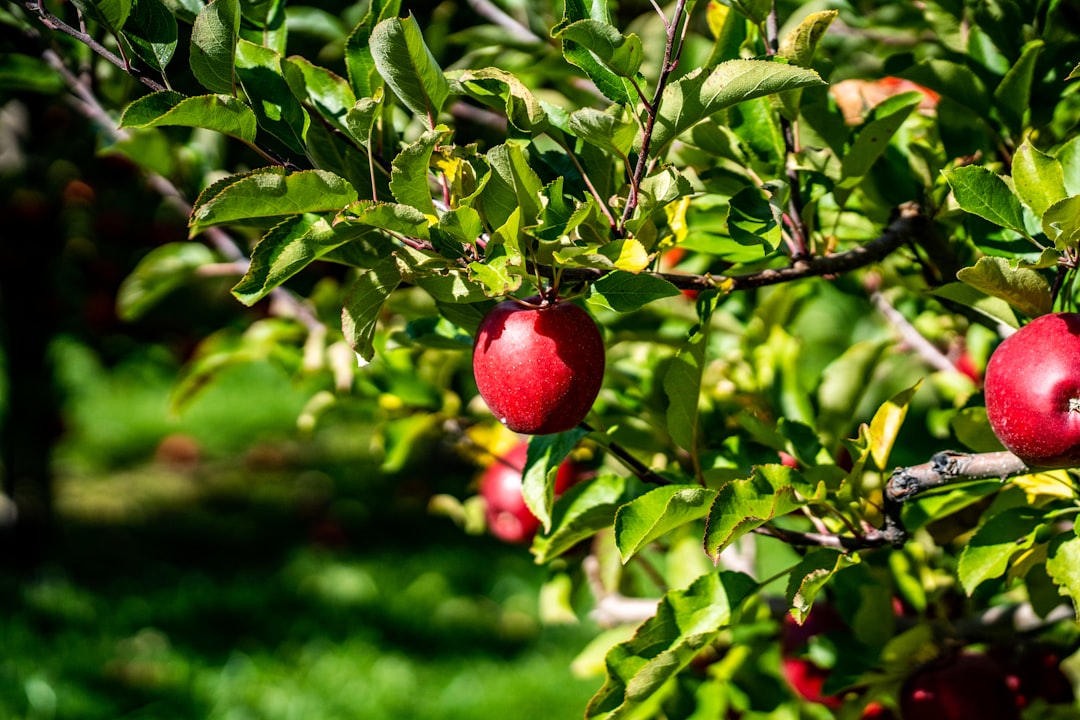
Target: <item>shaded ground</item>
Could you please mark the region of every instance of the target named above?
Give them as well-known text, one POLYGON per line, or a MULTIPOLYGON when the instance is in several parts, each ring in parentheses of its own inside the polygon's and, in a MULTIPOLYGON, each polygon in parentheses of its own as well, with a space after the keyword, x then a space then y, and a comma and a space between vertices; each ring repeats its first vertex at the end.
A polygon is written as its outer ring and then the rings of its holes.
POLYGON ((578 717, 601 679, 574 679, 568 665, 591 637, 589 628, 545 627, 538 622, 537 595, 547 570, 535 566, 526 550, 466 535, 449 520, 425 512, 426 493, 464 487, 470 476, 443 476, 422 468, 393 477, 382 476, 364 452, 363 427, 345 427, 306 446, 287 439, 281 419, 293 410, 279 392, 274 412, 240 430, 223 426, 229 404, 265 389, 266 377, 229 383, 198 423, 207 437, 232 435, 244 452, 200 454, 210 443, 195 438, 186 457, 183 434, 172 456, 148 461, 145 449, 171 427, 154 425, 163 382, 144 375, 134 396, 123 382, 88 392, 71 413, 73 446, 61 448, 57 497, 61 529, 43 564, 31 570, 0 570, 0 717, 95 719, 263 718, 478 720, 507 717, 519 720, 578 717))

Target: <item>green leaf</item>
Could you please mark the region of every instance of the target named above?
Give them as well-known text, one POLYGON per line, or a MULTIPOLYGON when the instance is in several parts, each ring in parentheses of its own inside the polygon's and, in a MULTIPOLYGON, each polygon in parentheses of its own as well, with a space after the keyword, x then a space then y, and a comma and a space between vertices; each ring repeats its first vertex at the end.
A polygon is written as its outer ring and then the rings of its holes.
POLYGON ((971 308, 980 314, 996 323, 1002 323, 1011 328, 1017 329, 1021 326, 1012 308, 1008 303, 1001 299, 979 291, 969 285, 959 282, 952 282, 931 290, 930 294, 971 308))
POLYGON ((235 94, 234 62, 238 45, 240 21, 239 0, 216 0, 205 5, 196 18, 192 28, 189 63, 196 80, 213 93, 235 94))
POLYGON ((964 166, 944 171, 944 175, 952 189, 956 200, 960 207, 967 212, 977 215, 997 225, 1016 231, 1026 236, 1021 203, 1004 179, 989 169, 978 166, 964 166))
POLYGON ((370 45, 374 63, 379 73, 401 102, 416 116, 426 119, 433 128, 449 94, 449 84, 440 67, 427 46, 414 17, 410 14, 408 18, 389 18, 377 24, 371 34, 370 45))
POLYGON ((382 81, 375 66, 370 41, 372 31, 378 23, 397 16, 400 12, 401 0, 372 0, 368 5, 368 10, 360 21, 353 29, 346 40, 345 47, 345 62, 350 84, 358 98, 371 97, 382 87, 382 81))
POLYGON ((696 453, 699 439, 699 399, 701 395, 701 384, 705 363, 705 353, 709 332, 709 324, 704 322, 692 331, 687 341, 678 351, 669 365, 663 379, 663 389, 668 402, 665 415, 668 432, 675 443, 692 453, 696 453))
POLYGON ((1033 146, 1027 137, 1014 154, 1012 165, 1012 176, 1017 196, 1037 215, 1042 216, 1051 205, 1065 198, 1068 194, 1065 187, 1064 174, 1060 161, 1056 158, 1042 152, 1033 146))
POLYGON ((1042 218, 1043 231, 1054 241, 1055 248, 1062 251, 1069 250, 1075 250, 1080 244, 1080 195, 1075 195, 1055 202, 1047 208, 1042 218))
POLYGON ((821 78, 812 70, 772 61, 739 59, 724 62, 709 71, 702 69, 694 70, 665 88, 661 101, 652 139, 653 153, 698 122, 724 108, 752 99, 783 91, 823 85, 821 78))
POLYGON ((532 436, 529 442, 522 482, 522 495, 530 511, 540 520, 545 532, 549 532, 552 527, 552 508, 554 496, 554 487, 559 467, 570 452, 587 433, 583 428, 577 427, 564 432, 547 435, 532 436))
POLYGON ((484 263, 475 262, 469 263, 469 269, 476 281, 484 285, 486 294, 493 298, 505 296, 519 289, 523 281, 519 268, 511 265, 509 256, 505 255, 487 258, 484 263))
POLYGON ((178 28, 176 19, 161 0, 138 0, 124 25, 122 37, 132 52, 152 69, 162 74, 174 55, 178 40, 178 28))
POLYGON ((119 127, 147 128, 165 126, 177 126, 196 127, 223 133, 250 144, 256 143, 257 121, 254 111, 242 101, 227 95, 205 95, 194 97, 187 97, 175 91, 166 90, 145 95, 129 104, 120 117, 119 127))
POLYGON ((357 201, 356 190, 340 177, 321 170, 304 171, 288 174, 278 169, 268 169, 257 173, 241 176, 233 181, 215 185, 198 198, 189 221, 190 234, 194 235, 210 226, 258 218, 281 217, 310 212, 314 213, 339 211, 357 201))
POLYGON ((793 64, 803 67, 810 67, 815 52, 821 38, 839 14, 838 10, 826 10, 808 14, 795 28, 788 32, 780 43, 778 51, 778 55, 793 64))
POLYGON ((524 132, 533 132, 543 130, 548 124, 547 112, 529 88, 514 74, 498 68, 490 67, 476 70, 460 70, 448 72, 446 77, 459 85, 457 90, 487 105, 504 111, 509 122, 516 128, 524 132))
POLYGON ((1036 529, 1043 523, 1044 514, 1036 508, 1024 506, 1007 509, 988 518, 965 543, 958 562, 957 573, 965 592, 970 596, 982 582, 1001 577, 1006 573, 1013 557, 1034 545, 1036 529))
MULTIPOLYGON (((811 13, 785 35, 779 46, 777 55, 795 66, 810 68, 820 39, 838 14, 838 10, 827 10, 811 13)), ((774 101, 788 120, 797 119, 802 96, 802 89, 780 92, 774 101)))
POLYGON ((342 328, 346 340, 363 363, 369 362, 374 356, 373 339, 381 312, 386 300, 402 281, 401 269, 397 258, 391 256, 384 259, 369 269, 360 272, 348 286, 345 291, 342 313, 342 328))
POLYGON ((1052 298, 1048 281, 1042 274, 1035 270, 1015 266, 1006 258, 991 256, 979 258, 975 266, 964 268, 957 272, 957 279, 985 293, 1005 300, 1012 306, 1030 317, 1035 317, 1052 312, 1052 298))
POLYGON ((1060 594, 1067 594, 1071 599, 1077 611, 1078 622, 1080 619, 1080 536, 1062 533, 1051 541, 1045 568, 1048 574, 1059 587, 1060 594))
MULTIPOLYGON (((626 104, 631 101, 630 91, 620 76, 607 67, 585 46, 569 38, 561 38, 563 58, 569 63, 583 70, 599 91, 612 102, 626 104)), ((552 35, 557 35, 564 28, 576 22, 590 20, 611 26, 611 19, 606 4, 592 1, 587 9, 585 0, 568 0, 564 5, 563 19, 552 30, 552 35)))
POLYGON ((594 479, 579 483, 566 490, 561 497, 553 503, 550 535, 536 535, 530 549, 537 564, 546 564, 575 546, 583 540, 612 525, 617 510, 626 491, 626 478, 611 474, 603 474, 594 479))
POLYGON ((655 616, 645 621, 630 640, 618 644, 609 651, 605 660, 607 675, 603 686, 589 702, 585 714, 586 720, 628 718, 683 668, 726 627, 730 625, 741 604, 757 587, 746 574, 724 571, 702 575, 686 589, 669 591, 660 602, 655 616))
POLYGON ((879 407, 870 423, 870 453, 879 470, 884 471, 888 469, 888 460, 897 437, 905 419, 911 399, 921 384, 921 380, 913 386, 899 392, 879 407))
POLYGON ((665 297, 671 297, 680 294, 680 290, 666 279, 646 274, 637 274, 620 270, 616 270, 605 275, 590 286, 587 297, 589 302, 618 312, 632 312, 647 304, 665 297))
POLYGON ((73 0, 73 3, 84 16, 100 23, 112 33, 118 33, 124 25, 133 8, 133 0, 73 0))
POLYGON ((1045 46, 1045 41, 1037 39, 1026 43, 1019 59, 1014 62, 994 92, 992 97, 1004 123, 1015 133, 1019 133, 1024 125, 1024 116, 1030 105, 1031 94, 1038 58, 1045 46))
POLYGON ((249 268, 245 275, 232 289, 233 295, 242 303, 249 306, 254 304, 308 265, 347 243, 363 244, 373 263, 390 252, 391 246, 386 242, 381 248, 362 242, 365 237, 374 233, 371 227, 351 221, 332 224, 318 215, 304 214, 287 218, 269 231, 254 247, 249 268))
POLYGON ((807 553, 797 565, 791 570, 786 590, 786 596, 791 609, 791 615, 800 626, 804 623, 811 610, 814 600, 829 580, 838 572, 858 562, 858 556, 854 556, 834 550, 821 548, 807 553))
POLYGON ((281 67, 285 78, 294 95, 302 102, 315 109, 323 119, 339 131, 349 134, 349 127, 346 121, 347 113, 355 107, 357 100, 350 85, 345 79, 325 68, 315 65, 303 57, 294 56, 283 60, 281 67))
POLYGON ((442 125, 435 129, 426 131, 423 135, 399 153, 392 162, 390 188, 395 198, 399 203, 413 207, 430 218, 434 222, 437 217, 429 183, 431 155, 435 148, 447 135, 447 129, 442 125))
POLYGON ((148 252, 138 263, 133 271, 123 282, 117 292, 118 317, 126 322, 137 320, 165 296, 188 281, 200 267, 214 262, 214 254, 202 243, 181 242, 163 245, 148 252))
POLYGON ((718 491, 694 485, 669 485, 656 488, 624 505, 617 511, 614 524, 615 540, 624 564, 649 543, 677 527, 706 516, 718 491))
POLYGON ((374 98, 360 98, 354 106, 347 111, 345 118, 346 125, 349 135, 363 146, 371 148, 372 132, 382 109, 383 93, 379 90, 374 98))
POLYGON ((807 504, 809 498, 800 495, 798 488, 809 494, 810 489, 795 470, 779 465, 756 466, 750 478, 730 481, 719 490, 708 517, 705 535, 705 552, 717 563, 721 551, 740 537, 765 523, 787 514, 807 504))
POLYGON ((16 91, 29 91, 45 93, 54 93, 59 92, 65 88, 64 80, 58 72, 43 60, 18 53, 0 53, 0 89, 16 91))
POLYGON ((490 228, 501 228, 515 211, 519 211, 521 224, 527 226, 535 225, 541 209, 540 197, 543 185, 538 175, 530 166, 521 147, 517 144, 507 143, 491 148, 486 156, 491 168, 491 174, 480 195, 480 209, 490 228))
POLYGON ((574 42, 587 49, 615 74, 624 77, 632 78, 636 76, 643 60, 643 46, 640 38, 636 34, 624 35, 616 28, 608 23, 590 19, 586 19, 566 24, 561 24, 553 34, 555 38, 574 42))
MULTIPOLYGON (((241 39, 236 46, 236 73, 257 116, 260 127, 275 136, 296 153, 303 155, 307 149, 305 141, 310 120, 308 115, 285 80, 282 56, 274 50, 241 39)), ((214 0, 214 5, 221 0, 214 0)))
POLYGON ((841 178, 840 187, 847 189, 854 188, 870 170, 874 163, 884 152, 890 140, 924 97, 921 92, 907 92, 890 97, 874 107, 865 123, 859 130, 850 148, 845 152, 841 165, 841 178))
POLYGON ((628 157, 632 149, 638 130, 637 124, 625 118, 625 107, 615 104, 603 111, 592 108, 581 108, 571 113, 569 119, 569 129, 575 136, 604 150, 612 151, 621 157, 628 157))
POLYGON ((733 241, 744 247, 762 246, 762 256, 773 253, 781 239, 781 228, 776 206, 769 194, 769 189, 755 186, 750 186, 739 191, 730 199, 727 223, 727 229, 733 241))

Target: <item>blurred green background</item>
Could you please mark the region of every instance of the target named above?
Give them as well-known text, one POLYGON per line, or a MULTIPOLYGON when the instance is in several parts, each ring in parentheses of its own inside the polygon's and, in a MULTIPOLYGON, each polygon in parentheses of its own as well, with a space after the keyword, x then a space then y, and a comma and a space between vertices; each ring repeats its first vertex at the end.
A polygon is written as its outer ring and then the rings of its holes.
POLYGON ((50 549, 38 565, 0 573, 0 718, 447 718, 549 718, 577 716, 598 683, 571 676, 569 663, 587 641, 590 628, 542 625, 536 601, 546 571, 534 565, 526 549, 463 533, 448 519, 427 514, 425 495, 435 487, 463 491, 471 479, 464 464, 434 480, 425 472, 380 473, 365 422, 339 423, 299 441, 294 422, 308 395, 267 363, 237 366, 179 415, 170 415, 168 401, 176 365, 167 352, 150 346, 108 369, 88 346, 63 338, 52 346, 65 397, 65 431, 55 452, 57 529, 50 549))

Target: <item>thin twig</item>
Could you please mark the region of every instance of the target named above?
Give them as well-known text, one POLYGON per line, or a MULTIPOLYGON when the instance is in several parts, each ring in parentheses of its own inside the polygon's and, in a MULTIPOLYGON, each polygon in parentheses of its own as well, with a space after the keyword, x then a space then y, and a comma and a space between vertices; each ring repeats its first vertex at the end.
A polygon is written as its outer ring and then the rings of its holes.
MULTIPOLYGON (((657 473, 640 461, 619 444, 605 438, 603 445, 641 480, 648 483, 660 485, 669 485, 670 481, 657 473)), ((578 425, 587 432, 592 433, 596 432, 595 428, 583 421, 578 425)))
POLYGON ((637 205, 640 185, 649 167, 649 153, 654 129, 662 97, 670 76, 676 68, 682 47, 677 41, 680 23, 685 21, 683 16, 687 0, 678 0, 672 20, 667 26, 667 37, 663 61, 652 100, 647 106, 646 120, 642 136, 642 142, 634 172, 631 176, 629 195, 615 234, 622 236, 625 232, 626 224, 637 205))
POLYGON ((23 5, 40 20, 42 24, 51 29, 59 31, 72 37, 85 45, 95 53, 133 77, 151 90, 160 91, 167 89, 164 85, 143 71, 133 66, 122 58, 103 46, 94 38, 84 31, 72 27, 45 9, 40 0, 29 0, 23 5))

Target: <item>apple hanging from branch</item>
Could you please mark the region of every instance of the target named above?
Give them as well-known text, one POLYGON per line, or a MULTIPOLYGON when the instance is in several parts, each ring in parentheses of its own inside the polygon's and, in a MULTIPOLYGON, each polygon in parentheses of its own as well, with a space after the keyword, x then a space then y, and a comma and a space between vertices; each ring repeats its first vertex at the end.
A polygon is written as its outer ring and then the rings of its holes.
MULTIPOLYGON (((529 509, 522 495, 522 478, 527 456, 528 442, 521 442, 505 454, 497 458, 481 475, 479 490, 485 502, 485 515, 489 532, 496 537, 508 543, 525 543, 532 539, 539 527, 539 521, 529 509)), ((571 460, 566 460, 558 467, 553 494, 557 497, 579 479, 579 469, 571 460)))
POLYGON ((1003 445, 1030 467, 1059 468, 1080 466, 1080 314, 1063 312, 1039 316, 1007 338, 995 349, 987 365, 984 382, 987 415, 992 429, 1003 445))
POLYGON ((474 344, 473 370, 479 394, 499 421, 515 432, 538 435, 562 432, 577 426, 590 410, 600 390, 605 368, 605 350, 602 337, 596 323, 584 309, 570 302, 533 297, 526 300, 506 300, 493 307, 481 321, 474 344))

